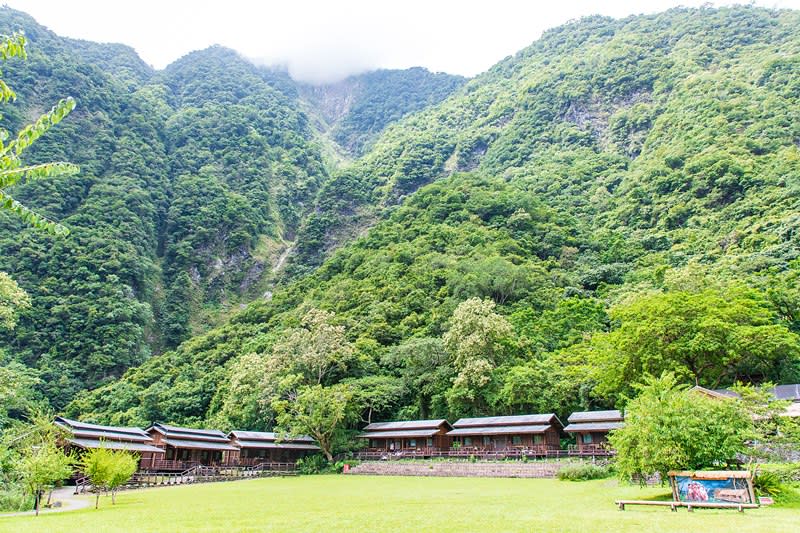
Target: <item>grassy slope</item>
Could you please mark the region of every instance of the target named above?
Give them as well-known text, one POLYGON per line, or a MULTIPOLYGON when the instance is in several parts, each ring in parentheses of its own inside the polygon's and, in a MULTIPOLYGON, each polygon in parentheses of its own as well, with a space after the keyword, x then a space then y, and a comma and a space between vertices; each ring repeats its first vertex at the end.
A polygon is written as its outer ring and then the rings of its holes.
POLYGON ((100 510, 89 509, 76 512, 0 520, 0 531, 250 531, 504 531, 660 531, 797 531, 798 508, 765 508, 741 513, 719 510, 698 510, 691 514, 683 510, 673 513, 663 508, 633 508, 621 513, 612 502, 617 498, 651 498, 665 493, 665 488, 620 487, 612 480, 572 483, 553 480, 368 477, 319 476, 284 479, 271 479, 146 490, 120 495, 117 506, 112 508, 109 499, 103 498, 100 510))

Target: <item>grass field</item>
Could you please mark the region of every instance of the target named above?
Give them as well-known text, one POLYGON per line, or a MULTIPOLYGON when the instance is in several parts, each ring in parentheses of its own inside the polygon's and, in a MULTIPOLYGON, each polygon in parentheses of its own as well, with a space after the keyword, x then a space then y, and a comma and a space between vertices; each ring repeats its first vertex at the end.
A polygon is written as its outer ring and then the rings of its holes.
POLYGON ((600 531, 673 532, 685 531, 800 532, 800 508, 774 507, 746 511, 698 510, 689 514, 684 508, 675 514, 666 508, 632 507, 622 513, 612 502, 618 498, 651 498, 668 493, 668 489, 621 486, 615 481, 567 482, 544 479, 447 478, 329 476, 291 477, 148 489, 120 494, 113 508, 109 498, 101 497, 101 508, 31 517, 0 518, 0 531, 28 532, 48 532, 75 531, 94 532, 275 531, 308 532, 439 531, 579 531, 585 533, 600 531))

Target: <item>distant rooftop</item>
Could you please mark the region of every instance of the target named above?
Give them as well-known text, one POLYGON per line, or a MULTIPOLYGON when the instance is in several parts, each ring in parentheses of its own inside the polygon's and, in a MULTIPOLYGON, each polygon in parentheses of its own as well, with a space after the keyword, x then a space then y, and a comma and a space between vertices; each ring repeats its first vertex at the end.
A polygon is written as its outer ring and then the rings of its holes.
POLYGON ((464 418, 460 419, 453 424, 454 428, 476 427, 497 426, 526 425, 533 425, 550 424, 556 421, 558 426, 562 426, 556 415, 552 413, 546 414, 534 414, 490 417, 464 418))
POLYGON ((450 429, 450 424, 444 419, 438 419, 434 420, 417 420, 401 421, 379 422, 371 423, 364 428, 364 431, 371 432, 405 430, 420 430, 424 429, 437 430, 444 424, 448 426, 446 429, 450 429))
POLYGON ((142 429, 133 427, 107 426, 82 422, 58 416, 54 421, 56 425, 66 430, 75 438, 111 440, 120 441, 147 442, 152 441, 151 437, 142 429))
POLYGON ((280 439, 282 442, 289 443, 313 443, 313 439, 309 436, 304 435, 289 437, 273 432, 266 432, 248 431, 234 430, 229 433, 227 437, 241 441, 255 441, 274 442, 280 439))
POLYGON ((603 410, 601 411, 594 411, 574 412, 568 417, 567 421, 570 423, 593 422, 605 422, 622 421, 624 417, 619 410, 603 410))
POLYGON ((219 430, 211 429, 202 429, 178 427, 160 423, 155 423, 147 431, 156 431, 171 439, 188 440, 196 440, 225 443, 229 440, 225 433, 219 430))

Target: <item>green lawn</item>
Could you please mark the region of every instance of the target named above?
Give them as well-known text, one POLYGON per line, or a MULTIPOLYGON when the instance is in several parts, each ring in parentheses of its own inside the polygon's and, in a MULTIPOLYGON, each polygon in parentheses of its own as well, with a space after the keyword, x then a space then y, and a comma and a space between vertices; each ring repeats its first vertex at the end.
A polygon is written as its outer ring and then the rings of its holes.
POLYGON ((293 532, 368 531, 476 531, 489 532, 512 531, 578 531, 585 533, 598 531, 675 532, 685 531, 786 532, 800 530, 800 508, 773 507, 745 511, 699 510, 689 514, 684 508, 674 514, 667 508, 631 508, 621 513, 612 502, 617 498, 650 498, 667 493, 669 489, 620 486, 613 480, 574 482, 539 479, 441 478, 331 476, 309 476, 293 478, 274 478, 236 482, 157 488, 121 494, 113 508, 109 498, 101 498, 101 508, 32 517, 0 518, 0 531, 85 532, 148 531, 171 532, 196 531, 289 531, 293 532))

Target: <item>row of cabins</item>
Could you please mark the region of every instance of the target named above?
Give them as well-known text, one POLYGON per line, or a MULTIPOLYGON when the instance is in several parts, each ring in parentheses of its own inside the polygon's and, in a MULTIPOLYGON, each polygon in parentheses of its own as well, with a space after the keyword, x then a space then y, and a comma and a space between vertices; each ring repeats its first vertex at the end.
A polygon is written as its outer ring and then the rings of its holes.
POLYGON ((568 419, 568 426, 564 426, 554 413, 472 418, 462 418, 452 424, 443 419, 370 423, 358 437, 367 441, 367 449, 361 454, 366 457, 390 454, 427 457, 471 455, 490 456, 494 455, 511 456, 540 456, 555 455, 561 453, 561 438, 564 433, 574 434, 577 442, 569 451, 575 455, 606 455, 613 452, 607 447, 607 435, 612 430, 622 427, 624 417, 619 410, 572 413, 568 419))
POLYGON ((96 425, 56 416, 55 424, 64 430, 63 445, 80 453, 87 449, 103 447, 134 452, 140 457, 139 469, 143 471, 156 471, 161 472, 182 471, 197 465, 212 466, 254 466, 266 463, 293 463, 306 455, 318 452, 319 448, 310 437, 303 436, 294 438, 281 439, 273 432, 233 431, 227 434, 219 430, 186 428, 157 423, 146 429, 96 425))

